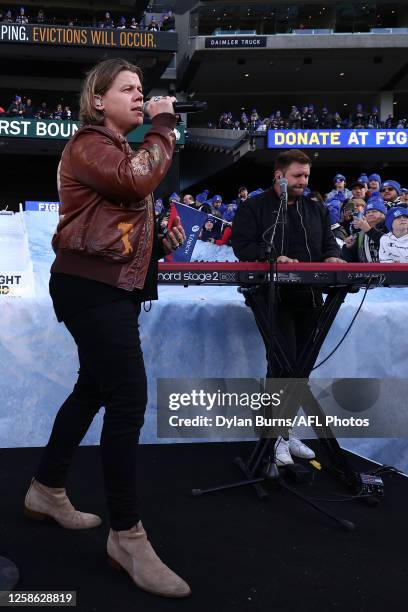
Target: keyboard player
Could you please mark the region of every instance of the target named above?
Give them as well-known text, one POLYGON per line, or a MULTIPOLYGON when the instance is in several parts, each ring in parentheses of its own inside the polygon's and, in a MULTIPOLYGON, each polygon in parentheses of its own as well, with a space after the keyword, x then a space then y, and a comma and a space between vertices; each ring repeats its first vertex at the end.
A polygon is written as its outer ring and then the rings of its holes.
MULTIPOLYGON (((309 157, 300 150, 293 149, 280 153, 275 160, 274 179, 272 188, 248 200, 238 209, 233 223, 232 244, 234 252, 240 261, 267 261, 270 255, 277 263, 315 262, 344 263, 340 256, 340 250, 332 233, 328 211, 324 204, 310 200, 304 193, 309 181, 311 165, 309 157), (281 179, 287 179, 287 207, 286 224, 282 224, 282 216, 278 214, 281 202, 281 179)), ((290 285, 277 287, 277 300, 274 319, 271 323, 276 336, 285 347, 290 362, 294 363, 301 353, 314 327, 323 304, 322 292, 314 287, 290 285)), ((292 431, 288 430, 288 436, 278 438, 275 447, 275 459, 278 466, 293 463, 292 455, 310 459, 314 457, 313 451, 300 441, 292 431)), ((259 286, 248 301, 262 335, 268 355, 268 339, 258 322, 268 314, 268 285, 259 286)), ((268 362, 267 378, 281 377, 280 367, 276 360, 276 355, 272 355, 268 362)))

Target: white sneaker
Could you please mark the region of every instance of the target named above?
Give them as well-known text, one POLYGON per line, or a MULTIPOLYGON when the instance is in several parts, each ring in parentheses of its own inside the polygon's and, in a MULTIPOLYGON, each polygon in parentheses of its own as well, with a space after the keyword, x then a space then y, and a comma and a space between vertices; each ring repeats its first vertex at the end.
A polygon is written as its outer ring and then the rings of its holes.
POLYGON ((290 453, 299 458, 308 459, 315 459, 315 452, 302 442, 296 435, 296 434, 290 431, 289 434, 289 442, 288 444, 290 453))
POLYGON ((282 436, 279 436, 275 444, 275 462, 277 466, 282 466, 292 464, 294 463, 289 450, 289 441, 284 439, 282 436))

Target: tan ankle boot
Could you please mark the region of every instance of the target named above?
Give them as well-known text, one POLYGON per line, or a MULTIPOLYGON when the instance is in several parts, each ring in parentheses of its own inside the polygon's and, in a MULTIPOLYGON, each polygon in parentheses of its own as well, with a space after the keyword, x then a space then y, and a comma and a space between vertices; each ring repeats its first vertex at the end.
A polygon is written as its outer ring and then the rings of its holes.
POLYGON ((115 569, 125 569, 129 574, 138 587, 153 594, 167 597, 185 597, 191 594, 191 590, 188 584, 163 563, 157 555, 149 542, 140 520, 137 525, 126 531, 118 531, 110 530, 107 544, 108 560, 115 569))
POLYGON ((63 527, 69 529, 86 529, 99 526, 102 522, 99 516, 78 511, 73 507, 66 494, 65 488, 54 488, 48 487, 40 483, 33 478, 25 499, 25 514, 29 517, 38 520, 43 520, 48 517, 51 517, 63 527))

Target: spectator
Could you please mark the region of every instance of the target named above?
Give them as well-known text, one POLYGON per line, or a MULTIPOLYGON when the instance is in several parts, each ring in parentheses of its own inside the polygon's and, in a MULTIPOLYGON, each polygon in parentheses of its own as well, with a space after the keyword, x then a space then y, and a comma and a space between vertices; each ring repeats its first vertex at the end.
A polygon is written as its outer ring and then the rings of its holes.
POLYGON ((384 200, 388 210, 392 207, 401 205, 401 185, 397 181, 391 180, 387 180, 382 183, 380 190, 381 196, 384 200))
POLYGON ((367 122, 367 118, 366 114, 363 109, 363 107, 361 104, 357 104, 356 108, 356 112, 352 115, 351 119, 353 126, 357 128, 364 128, 367 122))
POLYGON ((283 118, 280 110, 277 110, 275 114, 275 124, 276 122, 277 129, 283 129, 284 127, 284 120, 283 118))
POLYGON ((408 211, 406 208, 394 207, 387 212, 385 223, 389 233, 382 236, 380 242, 379 258, 380 262, 389 263, 408 263, 408 211))
POLYGON ((40 9, 37 14, 36 23, 39 24, 44 24, 45 22, 45 15, 43 9, 40 9))
POLYGON ((339 113, 336 111, 333 116, 333 123, 332 127, 338 129, 342 127, 342 119, 339 113))
POLYGON ((367 122, 367 127, 376 129, 380 127, 381 126, 381 122, 379 116, 377 107, 373 107, 371 113, 368 117, 367 122))
POLYGON ((385 120, 384 126, 386 129, 390 129, 393 128, 394 124, 394 118, 392 114, 390 114, 386 117, 388 118, 385 120))
MULTIPOLYGON (((366 205, 366 201, 362 198, 356 197, 352 197, 349 201, 353 208, 353 212, 358 213, 364 213, 366 205)), ((378 198, 378 193, 377 196, 378 198)))
POLYGON ((365 187, 367 191, 368 189, 368 178, 367 174, 364 173, 360 175, 360 176, 357 180, 363 184, 365 187))
POLYGON ((344 201, 352 197, 352 192, 345 187, 346 182, 345 176, 339 173, 335 175, 333 180, 334 188, 329 192, 327 196, 327 200, 335 199, 339 199, 340 201, 344 201))
POLYGON ((215 227, 214 219, 208 217, 204 225, 204 226, 199 235, 199 239, 205 242, 210 242, 214 243, 219 237, 216 232, 215 227))
MULTIPOLYGON (((345 230, 348 235, 351 234, 350 228, 353 220, 354 204, 351 200, 347 200, 349 201, 344 202, 341 210, 341 219, 340 223, 345 230)), ((354 227, 353 232, 354 234, 354 227)))
POLYGON ((379 174, 373 173, 368 178, 368 186, 370 194, 374 192, 378 192, 380 191, 381 183, 381 178, 379 174))
POLYGON ((309 105, 305 114, 303 118, 303 127, 306 129, 316 129, 318 126, 318 118, 314 110, 314 106, 313 105, 309 105))
POLYGON ((308 110, 308 106, 303 106, 302 109, 300 117, 301 124, 300 126, 303 130, 305 127, 305 125, 307 120, 308 110))
POLYGON ((290 128, 293 129, 299 129, 301 125, 301 114, 299 110, 298 110, 296 106, 291 106, 291 111, 288 118, 290 128))
POLYGON ((5 15, 4 18, 4 23, 14 23, 14 20, 12 16, 11 10, 8 10, 5 15))
POLYGON ((134 17, 131 20, 130 25, 130 29, 139 29, 139 25, 134 17))
POLYGON ((207 201, 208 194, 208 190, 204 190, 204 191, 196 196, 195 201, 195 205, 198 210, 208 213, 211 213, 211 207, 209 203, 207 201))
POLYGON ((408 189, 404 188, 402 188, 401 191, 401 203, 404 203, 408 205, 408 189))
POLYGON ((62 120, 70 120, 72 119, 72 115, 71 110, 69 106, 65 106, 62 115, 62 120))
POLYGON ((225 209, 225 207, 222 201, 222 197, 219 195, 215 195, 212 200, 212 204, 211 211, 212 215, 221 219, 225 209))
POLYGON ((194 197, 190 194, 185 194, 183 198, 183 204, 193 207, 195 207, 195 202, 194 197))
POLYGON ((242 129, 244 130, 248 129, 249 124, 249 120, 245 112, 243 111, 240 118, 240 124, 242 129))
POLYGON ((348 234, 344 227, 340 224, 341 214, 341 202, 338 200, 333 200, 326 204, 327 208, 328 208, 331 226, 331 229, 335 238, 340 247, 344 244, 345 239, 346 239, 348 234))
POLYGON ((147 28, 150 31, 159 31, 159 25, 153 18, 147 28))
POLYGON ((360 230, 357 235, 349 236, 345 239, 345 243, 342 249, 342 257, 348 262, 379 262, 379 250, 381 237, 387 230, 384 222, 386 211, 386 207, 384 201, 379 196, 373 196, 368 201, 365 208, 365 217, 353 221, 354 227, 360 230))
POLYGON ((126 29, 126 20, 124 16, 121 16, 118 24, 117 29, 126 29))
POLYGON ((360 178, 351 185, 352 198, 358 198, 363 200, 366 198, 367 190, 366 183, 360 178))
POLYGON ((22 117, 24 113, 24 105, 22 102, 21 96, 17 95, 16 95, 11 103, 8 108, 7 113, 9 116, 13 116, 22 117))
POLYGON ((32 104, 32 100, 31 98, 27 98, 25 105, 24 112, 24 118, 28 118, 30 119, 34 118, 35 111, 33 106, 32 104))
POLYGON ((259 126, 261 122, 256 108, 253 108, 251 114, 249 124, 249 128, 251 132, 256 132, 256 131, 259 126))
POLYGON ((40 106, 37 110, 34 116, 38 119, 48 119, 50 115, 50 113, 47 106, 47 102, 43 101, 40 106))
POLYGON ((161 30, 164 31, 175 31, 175 19, 174 14, 171 12, 173 11, 169 11, 163 15, 163 18, 161 26, 161 30))
POLYGON ((238 206, 239 206, 245 202, 247 200, 248 196, 248 191, 246 187, 245 186, 241 186, 238 191, 238 206))
POLYGON ((222 113, 219 120, 219 128, 222 129, 231 129, 233 126, 233 122, 232 113, 228 112, 229 113, 222 113))
POLYGON ((28 24, 29 20, 28 16, 25 14, 25 10, 22 6, 19 10, 19 13, 15 21, 19 24, 28 24))
POLYGON ((365 200, 360 198, 351 198, 349 201, 350 205, 352 205, 352 214, 349 226, 348 233, 351 235, 359 233, 360 229, 354 225, 354 221, 356 218, 361 219, 363 218, 366 204, 365 200))
POLYGON ((333 116, 331 115, 326 107, 325 106, 322 110, 319 120, 319 125, 321 128, 330 129, 333 127, 333 116))
POLYGON ((62 120, 63 111, 62 106, 61 104, 57 104, 57 106, 56 108, 50 116, 50 119, 57 120, 62 120))
POLYGON ((111 17, 110 12, 106 11, 105 16, 103 23, 103 28, 107 29, 111 29, 115 27, 114 24, 114 23, 111 17))

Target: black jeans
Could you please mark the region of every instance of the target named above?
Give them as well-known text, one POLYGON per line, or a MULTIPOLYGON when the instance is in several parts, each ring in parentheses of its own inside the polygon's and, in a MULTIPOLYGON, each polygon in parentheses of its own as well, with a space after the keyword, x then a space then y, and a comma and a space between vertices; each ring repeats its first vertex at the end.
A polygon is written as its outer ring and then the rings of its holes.
POLYGON ((128 299, 118 301, 87 309, 64 322, 77 344, 80 366, 78 378, 73 391, 61 407, 56 417, 49 442, 44 452, 36 477, 44 485, 52 487, 64 487, 73 454, 80 443, 101 406, 105 407, 104 421, 100 440, 105 487, 112 528, 116 530, 128 530, 139 521, 136 474, 138 442, 140 430, 143 424, 147 398, 147 382, 140 342, 138 320, 140 305, 128 299))
MULTIPOLYGON (((265 285, 255 290, 251 291, 246 300, 247 305, 252 309, 257 325, 264 342, 267 355, 267 378, 273 378, 288 377, 280 371, 282 365, 274 350, 271 355, 269 350, 271 326, 275 336, 286 352, 288 360, 292 366, 300 357, 305 346, 310 338, 320 314, 323 302, 321 293, 307 289, 299 291, 291 291, 278 289, 277 301, 274 316, 270 317, 268 304, 269 300, 268 289, 265 285)), ((305 373, 305 377, 309 376, 310 370, 305 373)), ((297 373, 292 377, 298 377, 297 373)))
MULTIPOLYGON (((316 290, 312 291, 308 288, 298 290, 279 288, 274 315, 269 312, 269 295, 267 286, 263 286, 256 289, 250 290, 246 298, 246 302, 253 312, 257 326, 263 339, 266 351, 267 362, 266 385, 265 390, 272 394, 276 390, 271 380, 277 378, 301 378, 297 370, 291 375, 284 371, 285 365, 279 352, 275 347, 269 350, 271 330, 285 353, 289 364, 293 367, 300 358, 305 347, 311 338, 323 305, 322 294, 316 290)), ((264 416, 269 417, 283 417, 292 419, 297 414, 303 387, 291 385, 286 392, 286 400, 277 408, 267 407, 264 416)), ((261 433, 262 437, 276 438, 279 434, 288 437, 288 427, 283 426, 274 428, 268 428, 261 433)), ((302 378, 308 379, 311 371, 311 366, 303 374, 302 378)))

